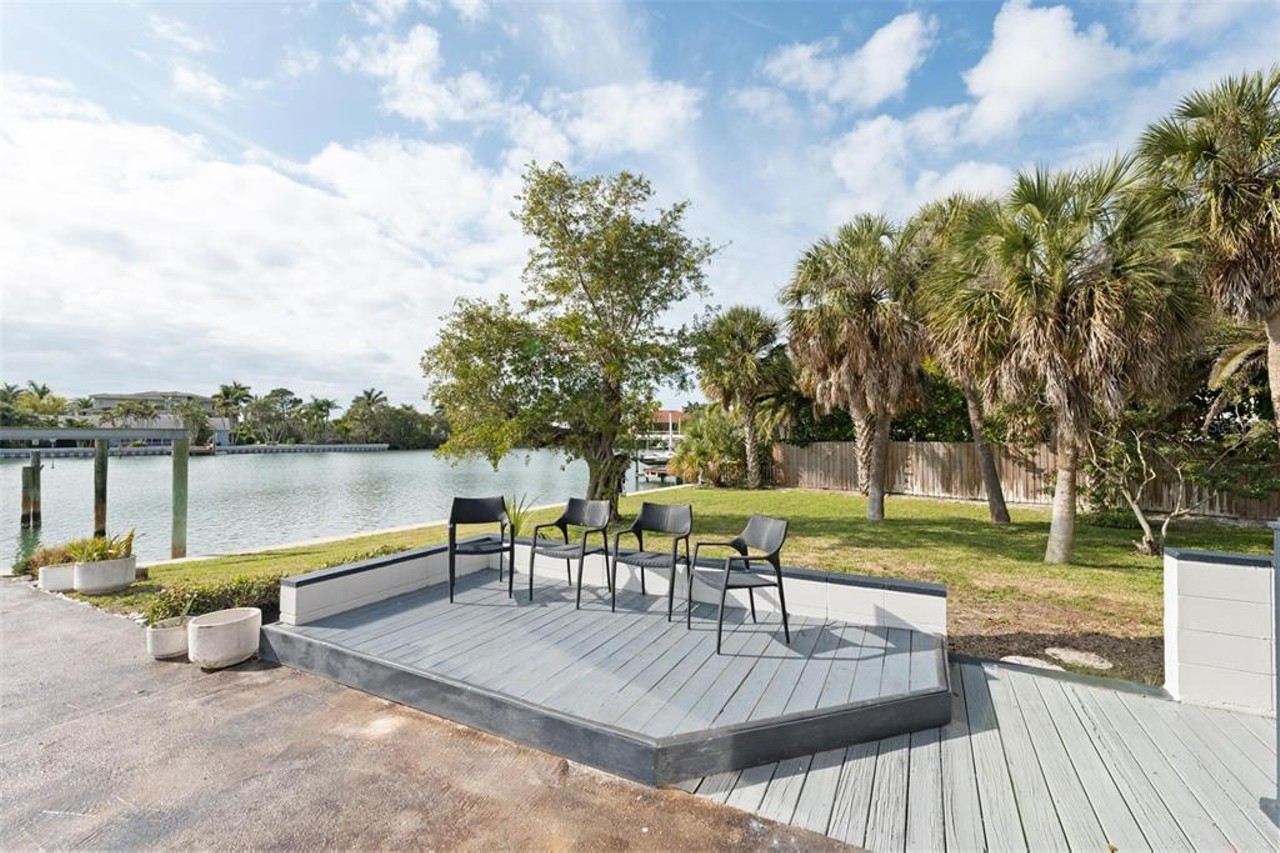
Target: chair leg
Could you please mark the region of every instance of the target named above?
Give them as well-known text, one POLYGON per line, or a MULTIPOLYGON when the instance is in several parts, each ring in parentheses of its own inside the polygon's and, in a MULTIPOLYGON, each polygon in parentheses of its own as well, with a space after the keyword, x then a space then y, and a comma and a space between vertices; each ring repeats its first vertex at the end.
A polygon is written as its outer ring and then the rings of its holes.
POLYGON ((448 553, 449 589, 449 600, 452 604, 454 600, 454 590, 456 570, 455 568, 456 560, 456 554, 451 548, 448 553))
POLYGON ((611 612, 616 612, 617 586, 617 555, 615 554, 611 563, 608 568, 610 583, 609 582, 611 597, 611 612))
POLYGON ((676 582, 677 574, 677 568, 674 560, 671 569, 671 574, 669 584, 668 618, 668 622, 672 621, 673 615, 674 591, 674 586, 676 582))
POLYGON ((582 590, 582 572, 580 568, 577 579, 577 588, 575 609, 580 609, 582 590))
POLYGON ((720 593, 719 608, 717 616, 717 637, 716 654, 721 654, 722 645, 723 623, 723 619, 728 586, 730 561, 726 558, 725 565, 725 573, 722 582, 722 588, 720 593))
POLYGON ((641 589, 642 595, 646 595, 647 593, 645 586, 645 566, 637 566, 640 576, 641 589))
POLYGON ((789 646, 790 640, 788 618, 783 587, 783 580, 780 566, 775 566, 775 573, 778 584, 779 605, 781 609, 785 641, 789 646))
POLYGON ((580 599, 584 569, 585 555, 580 555, 578 562, 578 590, 579 602, 580 599))
POLYGON ((748 587, 749 600, 750 604, 750 610, 753 623, 757 622, 756 612, 754 598, 754 588, 748 587))
POLYGON ((534 565, 536 557, 535 550, 531 545, 528 569, 529 578, 528 581, 528 599, 531 603, 533 596, 534 581, 533 577, 534 573, 534 565))
POLYGON ((687 585, 686 610, 686 623, 687 629, 691 630, 692 596, 693 583, 694 583, 693 565, 691 563, 688 570, 687 585))
POLYGON ((566 558, 566 567, 567 581, 572 588, 573 584, 572 563, 571 559, 566 558))

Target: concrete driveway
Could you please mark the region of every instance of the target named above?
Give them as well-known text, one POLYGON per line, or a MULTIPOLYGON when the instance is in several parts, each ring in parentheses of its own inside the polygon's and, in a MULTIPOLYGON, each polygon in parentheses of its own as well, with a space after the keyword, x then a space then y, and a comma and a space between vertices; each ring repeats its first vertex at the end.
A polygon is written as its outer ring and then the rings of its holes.
POLYGON ((832 839, 776 824, 675 791, 650 789, 290 670, 251 664, 209 675, 188 664, 152 662, 144 653, 140 627, 85 605, 36 591, 24 580, 0 580, 0 848, 191 848, 656 849, 835 849, 832 839))

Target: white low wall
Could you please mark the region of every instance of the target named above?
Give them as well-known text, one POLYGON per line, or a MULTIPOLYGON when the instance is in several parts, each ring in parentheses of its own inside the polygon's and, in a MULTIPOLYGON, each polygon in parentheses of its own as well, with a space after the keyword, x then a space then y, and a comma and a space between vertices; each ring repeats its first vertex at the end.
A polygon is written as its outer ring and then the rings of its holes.
POLYGON ((1268 714, 1276 712, 1276 631, 1275 568, 1272 558, 1168 548, 1164 558, 1165 654, 1165 688, 1173 697, 1185 701, 1268 714))
MULTIPOLYGON (((946 634, 946 593, 941 586, 798 569, 783 569, 788 613, 803 617, 829 619, 862 625, 905 628, 941 636, 946 634)), ((302 624, 447 581, 447 552, 445 546, 435 546, 283 579, 281 589, 280 622, 291 625, 302 624)), ((584 565, 584 597, 607 595, 606 563, 603 555, 588 555, 584 565)), ((563 560, 538 556, 534 564, 535 589, 544 585, 570 583, 563 560)), ((460 576, 498 567, 498 555, 458 557, 457 571, 460 576)), ((516 543, 517 594, 527 594, 530 545, 526 542, 516 543)), ((645 587, 650 595, 667 595, 668 572, 645 568, 645 587)), ((618 572, 619 589, 640 591, 640 569, 620 562, 618 572)), ((777 591, 771 587, 755 590, 756 605, 758 612, 776 611, 778 606, 777 591)), ((719 590, 695 576, 694 601, 714 604, 719 601, 719 590)), ((726 605, 746 609, 749 605, 747 590, 730 590, 726 605)), ((678 572, 676 592, 677 609, 682 608, 688 585, 684 567, 678 572)), ((703 558, 702 565, 713 566, 716 561, 703 558)))
MULTIPOLYGON (((300 625, 358 607, 445 582, 448 578, 448 559, 446 546, 434 546, 283 579, 281 588, 280 621, 289 625, 300 625)), ((461 556, 456 561, 456 574, 460 576, 490 569, 490 558, 483 555, 461 556)))

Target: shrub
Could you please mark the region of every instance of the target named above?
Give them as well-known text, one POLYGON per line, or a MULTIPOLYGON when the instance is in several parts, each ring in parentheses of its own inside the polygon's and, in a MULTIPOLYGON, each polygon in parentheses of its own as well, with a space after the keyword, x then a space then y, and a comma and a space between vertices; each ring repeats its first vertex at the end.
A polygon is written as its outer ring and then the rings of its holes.
POLYGON ((78 562, 93 562, 126 558, 132 556, 135 531, 131 530, 126 534, 122 534, 112 537, 88 537, 72 541, 66 545, 66 550, 71 559, 78 562))
POLYGON ((42 567, 73 562, 73 558, 68 552, 68 546, 64 544, 39 547, 27 559, 21 560, 13 566, 14 573, 35 576, 42 567))

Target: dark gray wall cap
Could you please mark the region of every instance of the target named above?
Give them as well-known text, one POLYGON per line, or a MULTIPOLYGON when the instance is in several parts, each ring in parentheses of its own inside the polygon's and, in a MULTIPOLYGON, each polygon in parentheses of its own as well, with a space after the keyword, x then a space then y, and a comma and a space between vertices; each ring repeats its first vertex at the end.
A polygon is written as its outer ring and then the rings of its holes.
POLYGON ((1215 563, 1247 567, 1268 568, 1272 565, 1271 557, 1267 555, 1250 555, 1234 553, 1170 548, 1166 548, 1164 554, 1175 558, 1181 561, 1192 562, 1215 563))

